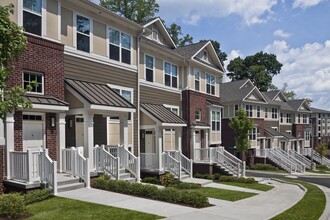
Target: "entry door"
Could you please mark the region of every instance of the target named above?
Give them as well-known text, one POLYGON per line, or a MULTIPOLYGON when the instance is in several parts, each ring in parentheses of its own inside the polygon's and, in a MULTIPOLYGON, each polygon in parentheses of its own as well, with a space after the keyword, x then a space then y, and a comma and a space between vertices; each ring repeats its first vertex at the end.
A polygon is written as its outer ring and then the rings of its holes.
POLYGON ((76 145, 77 147, 82 146, 84 146, 84 127, 83 118, 76 118, 76 145))
POLYGON ((44 123, 41 116, 30 115, 26 116, 24 114, 23 119, 23 151, 32 150, 37 150, 41 149, 44 145, 44 123))
POLYGON ((148 153, 155 153, 154 135, 154 131, 149 130, 148 132, 148 129, 145 133, 145 152, 148 153))

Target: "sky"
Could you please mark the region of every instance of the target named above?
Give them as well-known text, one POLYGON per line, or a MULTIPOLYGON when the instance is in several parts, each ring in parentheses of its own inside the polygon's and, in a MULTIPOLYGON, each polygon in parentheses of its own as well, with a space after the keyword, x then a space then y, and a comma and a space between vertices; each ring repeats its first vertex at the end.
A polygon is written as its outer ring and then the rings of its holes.
MULTIPOLYGON (((313 107, 330 110, 330 0, 156 0, 160 7, 157 15, 164 19, 166 24, 176 23, 182 27, 183 34, 189 34, 194 37, 194 42, 204 39, 217 40, 221 45, 221 50, 228 54, 228 60, 224 63, 228 65, 229 61, 239 56, 243 58, 261 51, 275 54, 279 62, 283 64, 281 73, 273 78, 273 82, 278 88, 282 88, 284 83, 288 83, 288 90, 292 90, 297 94, 297 98, 311 98, 313 107)), ((225 81, 230 80, 225 77, 225 81)))

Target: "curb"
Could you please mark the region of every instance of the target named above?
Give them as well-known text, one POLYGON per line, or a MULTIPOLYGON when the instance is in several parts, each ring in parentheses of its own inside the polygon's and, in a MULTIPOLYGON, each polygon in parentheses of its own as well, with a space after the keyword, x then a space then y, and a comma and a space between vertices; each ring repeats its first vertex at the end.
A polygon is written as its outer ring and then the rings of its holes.
POLYGON ((287 184, 296 185, 300 188, 305 192, 307 192, 307 189, 302 185, 298 183, 286 182, 286 181, 275 178, 272 178, 270 179, 278 182, 287 184))

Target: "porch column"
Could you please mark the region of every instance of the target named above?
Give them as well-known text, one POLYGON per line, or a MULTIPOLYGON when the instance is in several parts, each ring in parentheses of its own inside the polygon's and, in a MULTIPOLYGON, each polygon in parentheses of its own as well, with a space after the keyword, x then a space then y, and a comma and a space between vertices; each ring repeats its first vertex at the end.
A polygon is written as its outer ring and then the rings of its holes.
POLYGON ((196 140, 196 134, 194 129, 191 129, 191 158, 195 159, 193 160, 197 159, 195 157, 195 151, 194 151, 196 140))
POLYGON ((65 149, 66 137, 65 130, 66 120, 65 122, 66 113, 58 113, 57 116, 58 121, 57 122, 57 134, 58 138, 57 142, 58 144, 57 155, 57 159, 58 163, 57 164, 59 173, 60 172, 62 172, 62 150, 65 149))
POLYGON ((124 145, 126 148, 128 144, 128 114, 122 114, 124 115, 120 115, 120 145, 124 145))
POLYGON ((176 141, 176 150, 180 151, 181 153, 182 149, 182 128, 180 127, 181 128, 177 128, 175 129, 176 141))
POLYGON ((208 148, 209 146, 209 131, 207 130, 205 130, 205 148, 208 148))
POLYGON ((164 169, 162 161, 162 157, 163 149, 162 151, 163 136, 163 132, 162 127, 157 127, 155 130, 155 135, 156 151, 156 155, 158 155, 158 167, 160 171, 164 169))
MULTIPOLYGON (((85 157, 90 159, 90 161, 93 160, 93 156, 94 138, 94 131, 93 124, 94 126, 93 117, 95 115, 86 113, 84 115, 83 113, 84 121, 84 155, 85 157)), ((90 171, 93 167, 93 163, 91 161, 89 164, 90 171)))
POLYGON ((6 175, 6 179, 11 179, 11 175, 10 170, 11 170, 10 163, 10 152, 15 150, 14 145, 14 123, 15 122, 13 113, 8 113, 6 119, 5 140, 6 138, 6 162, 7 168, 6 175))

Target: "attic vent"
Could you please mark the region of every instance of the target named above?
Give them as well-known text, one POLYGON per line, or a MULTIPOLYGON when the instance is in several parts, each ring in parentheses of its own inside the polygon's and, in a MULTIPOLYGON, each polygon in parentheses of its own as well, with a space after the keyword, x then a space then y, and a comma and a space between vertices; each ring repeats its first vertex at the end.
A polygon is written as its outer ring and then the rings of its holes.
POLYGON ((208 54, 207 50, 204 50, 203 53, 202 57, 204 60, 208 60, 208 54))

